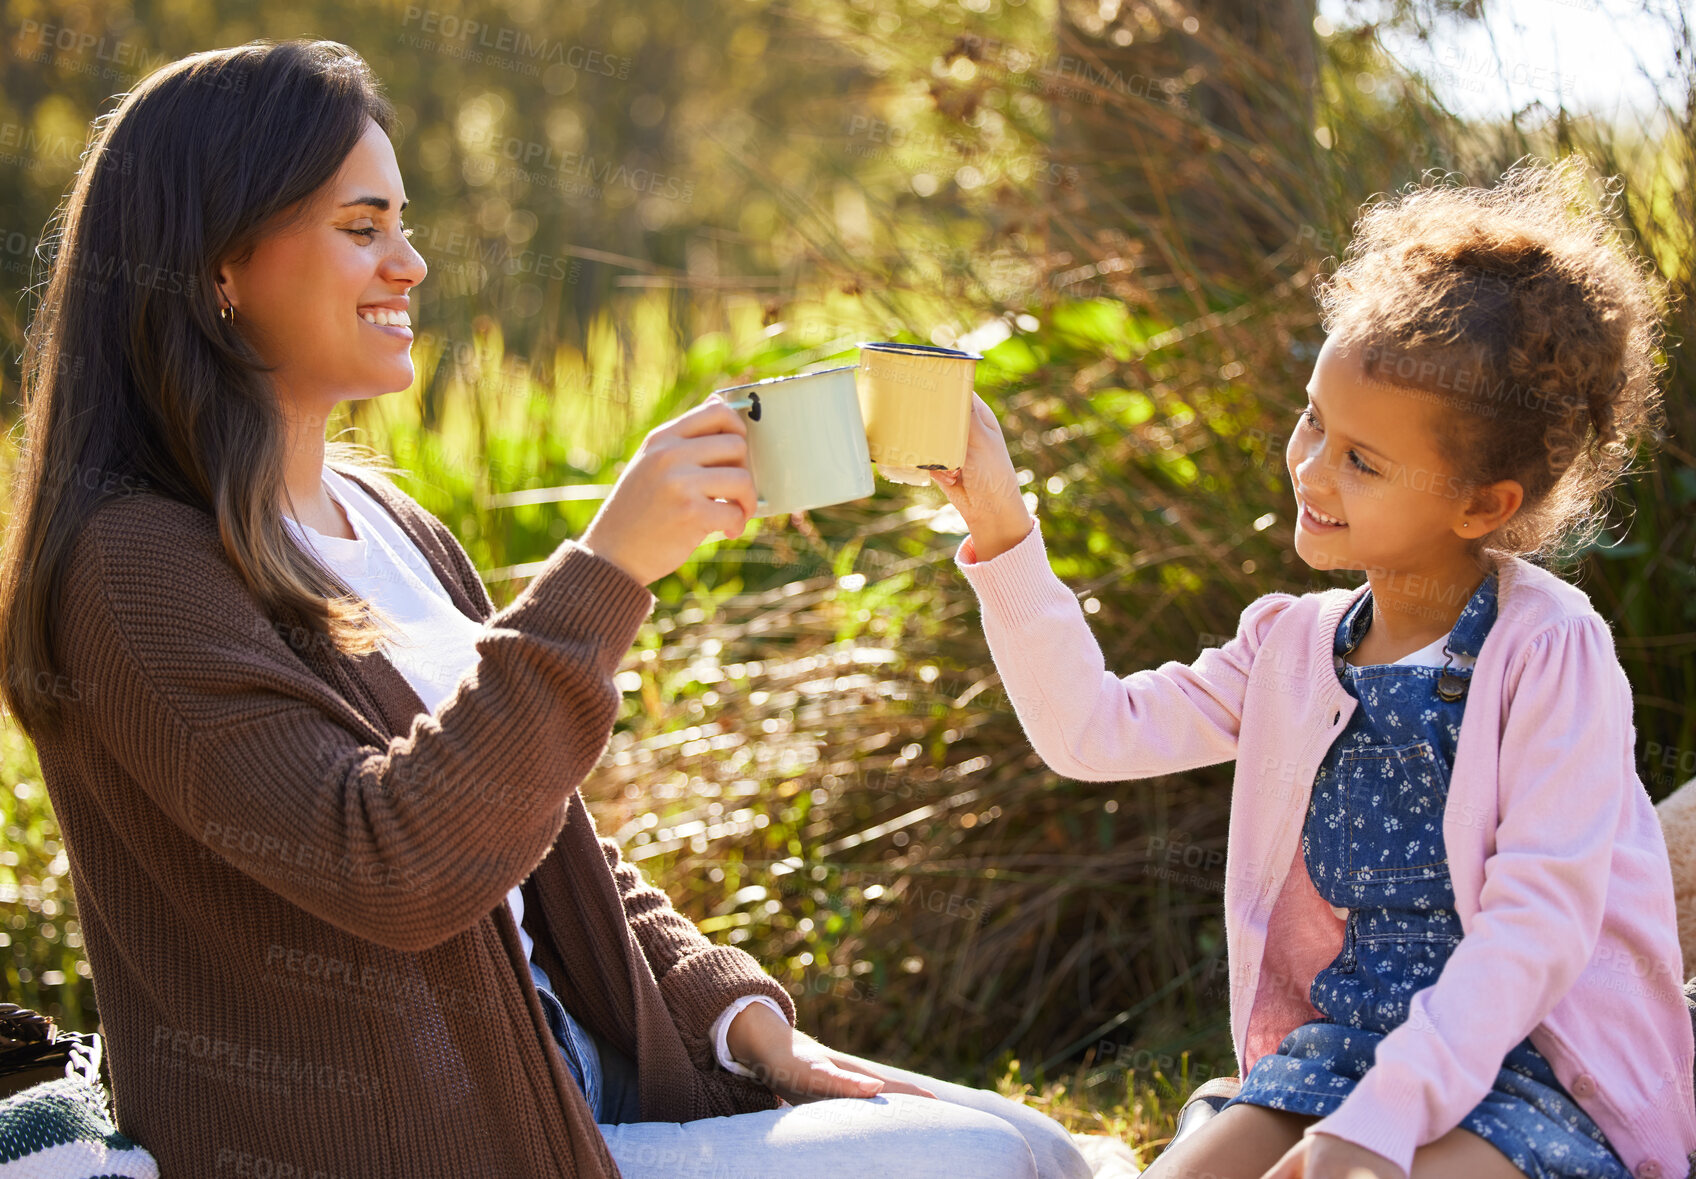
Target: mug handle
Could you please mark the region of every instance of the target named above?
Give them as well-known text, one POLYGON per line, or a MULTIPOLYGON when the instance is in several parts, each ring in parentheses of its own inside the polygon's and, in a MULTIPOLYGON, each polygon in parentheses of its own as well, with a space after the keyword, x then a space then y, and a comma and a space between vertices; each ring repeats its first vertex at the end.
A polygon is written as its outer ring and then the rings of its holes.
POLYGON ((747 397, 727 402, 727 407, 736 410, 750 410, 749 419, 756 421, 760 420, 760 401, 757 393, 750 393, 747 397))
MULTIPOLYGON (((758 421, 760 417, 760 405, 758 393, 750 393, 747 397, 727 402, 727 407, 734 410, 751 410, 749 416, 751 420, 758 421)), ((756 510, 756 516, 769 515, 767 499, 762 496, 757 499, 756 510)))

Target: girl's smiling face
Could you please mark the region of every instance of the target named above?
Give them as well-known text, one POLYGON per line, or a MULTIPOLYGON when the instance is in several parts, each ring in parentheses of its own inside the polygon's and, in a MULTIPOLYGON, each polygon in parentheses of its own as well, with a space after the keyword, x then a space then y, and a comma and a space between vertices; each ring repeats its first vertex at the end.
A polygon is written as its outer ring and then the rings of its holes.
POLYGON ((1363 569, 1369 573, 1454 574, 1466 569, 1467 543, 1493 529, 1519 506, 1519 484, 1507 481, 1474 491, 1440 454, 1432 426, 1438 415, 1463 412, 1444 397, 1370 378, 1362 365, 1360 350, 1339 348, 1329 336, 1321 349, 1307 390, 1308 401, 1286 446, 1286 460, 1297 499, 1296 550, 1315 569, 1363 569), (1471 510, 1474 493, 1492 510, 1471 510))

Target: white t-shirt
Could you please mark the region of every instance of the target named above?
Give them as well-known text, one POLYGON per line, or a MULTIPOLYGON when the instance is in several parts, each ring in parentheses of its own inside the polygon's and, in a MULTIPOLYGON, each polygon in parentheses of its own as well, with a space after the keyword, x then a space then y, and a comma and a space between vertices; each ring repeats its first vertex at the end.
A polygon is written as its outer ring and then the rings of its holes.
MULTIPOLYGON (((1431 643, 1394 661, 1392 664, 1430 666, 1441 668, 1446 664, 1454 669, 1472 668, 1476 662, 1475 657, 1455 651, 1451 662, 1442 650, 1448 641, 1448 636, 1444 635, 1431 643)), ((1334 655, 1334 664, 1340 670, 1344 662, 1343 657, 1334 655)))
POLYGON ((1476 661, 1474 657, 1463 653, 1455 652, 1451 663, 1443 652, 1443 648, 1448 639, 1446 635, 1420 649, 1394 661, 1394 663, 1441 667, 1447 662, 1454 668, 1468 668, 1474 665, 1476 661))
MULTIPOLYGON (((323 534, 285 515, 285 522, 297 539, 313 550, 361 596, 385 611, 401 632, 384 637, 383 653, 413 688, 428 711, 433 713, 450 698, 460 679, 476 665, 479 656, 474 645, 485 626, 460 612, 426 559, 385 506, 358 485, 326 464, 323 469, 325 490, 342 506, 357 537, 353 540, 323 534)), ((720 1065, 741 1076, 754 1074, 735 1060, 728 1047, 728 1029, 735 1016, 751 1003, 762 1003, 782 1016, 782 1009, 768 996, 742 996, 732 1001, 714 1022, 711 1032, 720 1065)), ((533 940, 523 927, 524 903, 520 887, 513 887, 507 897, 527 960, 533 958, 533 940)))

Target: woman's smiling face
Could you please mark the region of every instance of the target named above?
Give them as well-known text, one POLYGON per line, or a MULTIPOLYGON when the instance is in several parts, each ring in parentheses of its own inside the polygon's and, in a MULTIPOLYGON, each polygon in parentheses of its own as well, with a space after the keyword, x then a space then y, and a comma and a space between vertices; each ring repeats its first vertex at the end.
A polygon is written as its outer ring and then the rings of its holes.
POLYGON ((284 400, 318 415, 343 399, 364 398, 409 387, 413 380, 408 291, 425 277, 428 268, 401 226, 401 213, 407 204, 392 145, 375 121, 368 121, 366 130, 333 178, 308 201, 312 207, 303 223, 261 239, 247 260, 227 263, 218 272, 224 300, 234 305, 236 326, 275 370, 273 377, 284 400))
POLYGON ((1286 460, 1297 499, 1296 549, 1312 568, 1418 572, 1452 564, 1470 541, 1495 523, 1468 511, 1466 484, 1438 452, 1431 427, 1434 414, 1458 412, 1437 397, 1367 377, 1358 349, 1343 350, 1327 337, 1307 388, 1308 402, 1286 446, 1286 460))

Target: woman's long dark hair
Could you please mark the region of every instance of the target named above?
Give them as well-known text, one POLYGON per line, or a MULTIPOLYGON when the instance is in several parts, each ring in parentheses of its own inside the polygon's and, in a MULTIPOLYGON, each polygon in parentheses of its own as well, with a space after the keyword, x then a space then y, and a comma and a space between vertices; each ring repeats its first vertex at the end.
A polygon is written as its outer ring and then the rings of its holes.
MULTIPOLYGON (((264 39, 181 58, 148 75, 112 111, 96 118, 82 165, 44 240, 46 271, 24 345, 22 390, 24 437, 10 497, 12 514, 0 558, 0 660, 3 701, 31 738, 58 725, 61 695, 55 692, 54 619, 68 557, 83 521, 107 498, 148 491, 201 507, 215 518, 225 552, 269 617, 297 619, 350 655, 376 648, 380 622, 341 582, 293 543, 283 521, 284 472, 290 441, 268 369, 231 323, 220 319, 216 275, 221 262, 244 260, 261 238, 313 211, 313 195, 333 178, 372 120, 392 134, 394 111, 360 56, 336 41, 264 39)), ((386 465, 352 443, 328 442, 325 456, 378 473, 386 465)))

